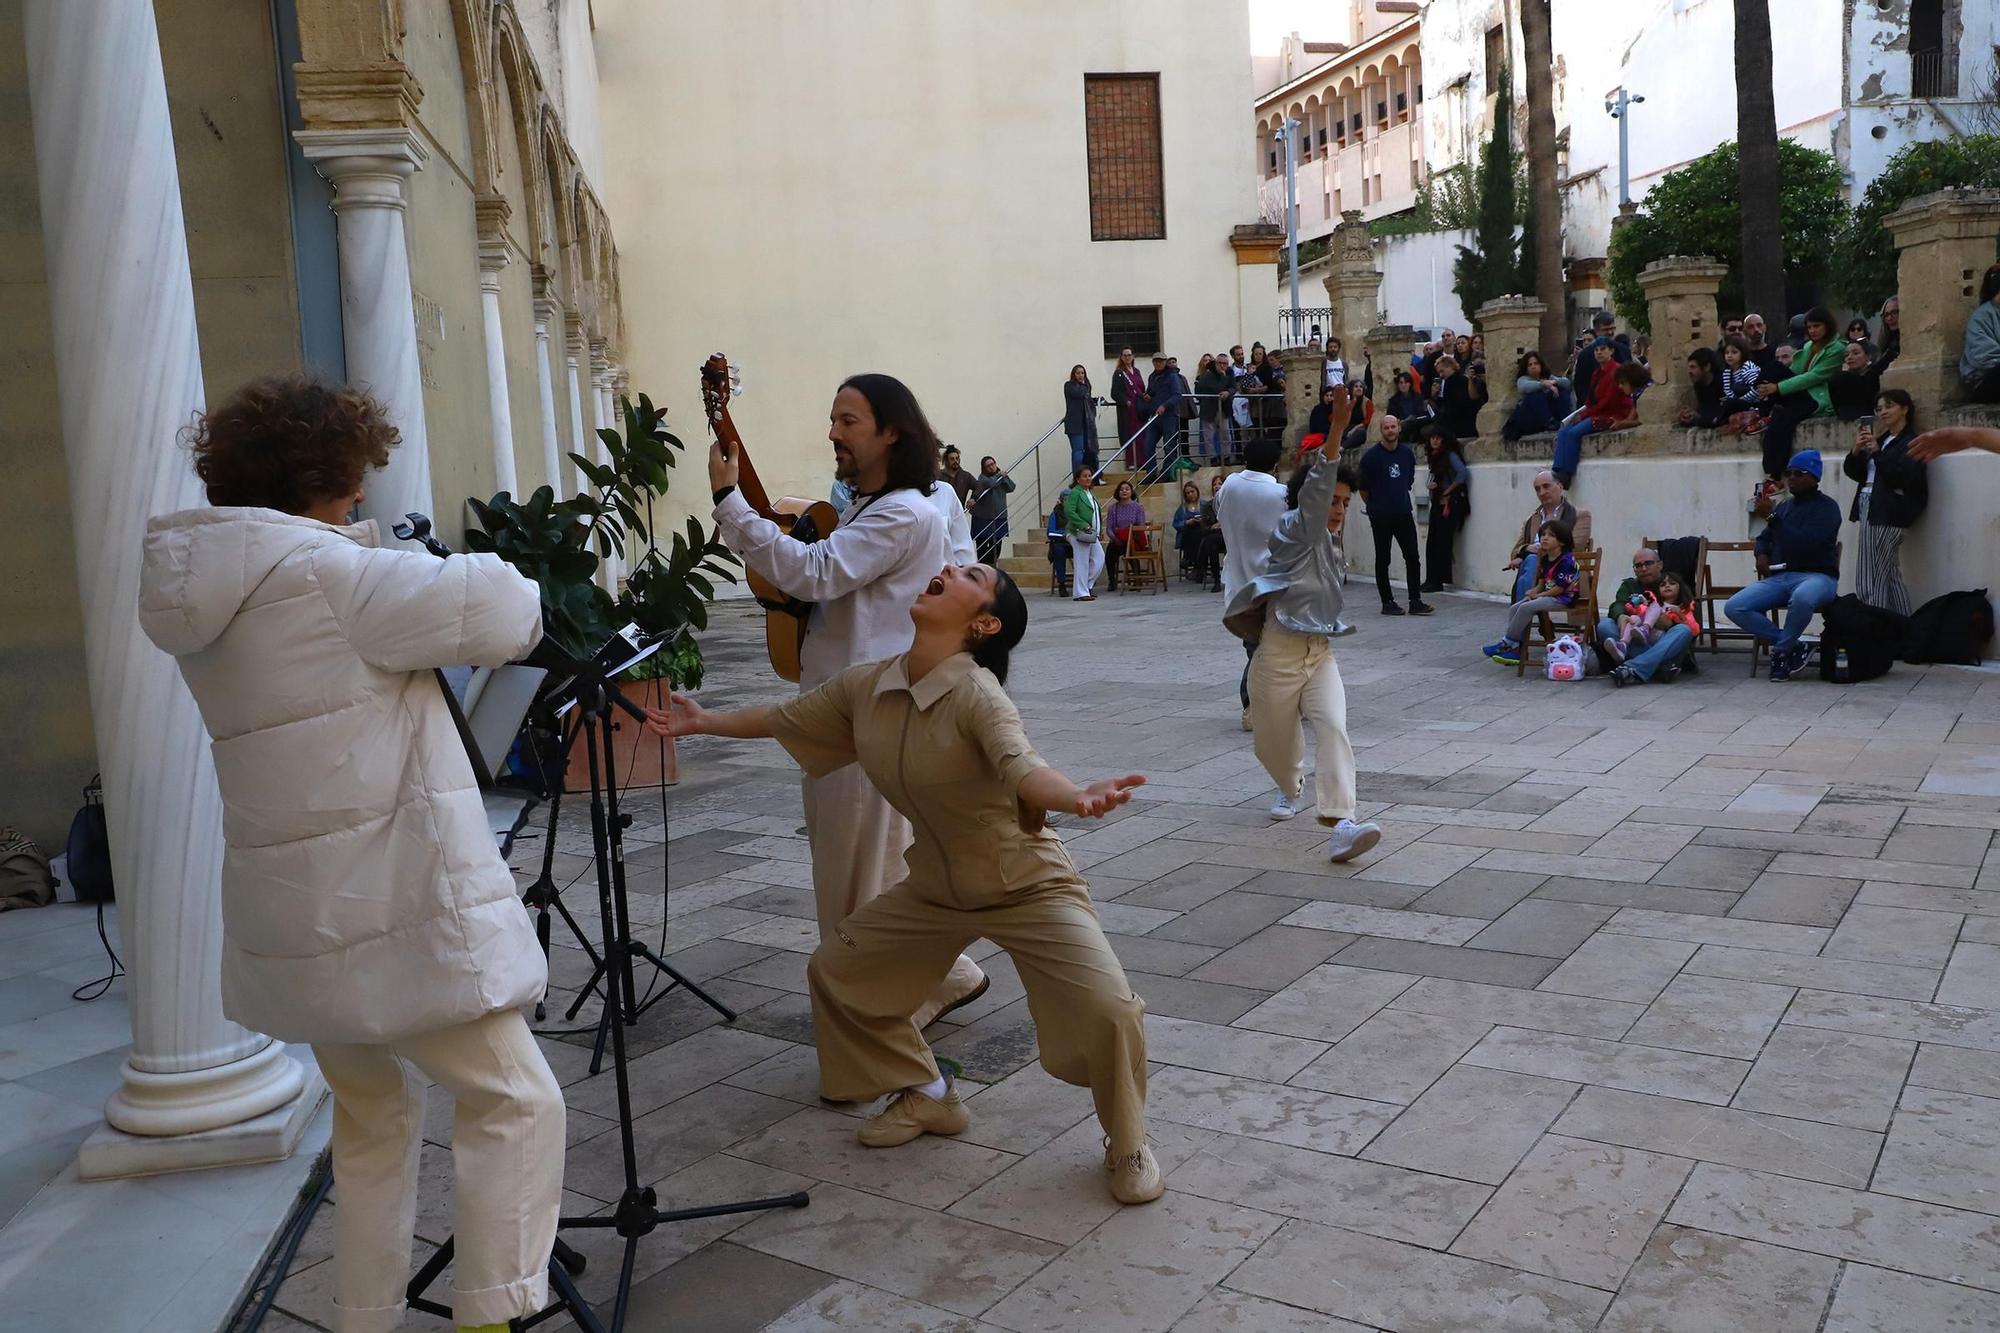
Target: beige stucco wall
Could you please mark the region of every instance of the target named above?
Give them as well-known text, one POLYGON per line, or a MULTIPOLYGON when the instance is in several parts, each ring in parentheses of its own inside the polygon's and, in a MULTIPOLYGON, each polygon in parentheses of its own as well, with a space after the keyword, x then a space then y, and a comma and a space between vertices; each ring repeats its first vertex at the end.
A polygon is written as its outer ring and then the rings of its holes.
MULTIPOLYGON (((1254 179, 1245 168, 1244 109, 1250 101, 1246 11, 1240 6, 1110 0, 1086 6, 1042 0, 978 7, 892 0, 858 6, 825 0, 752 0, 727 6, 663 6, 644 0, 596 0, 595 15, 607 172, 596 179, 618 238, 631 382, 670 406, 670 423, 695 448, 702 438, 695 370, 705 354, 721 348, 745 363, 751 390, 734 416, 773 492, 824 495, 831 475, 825 416, 840 378, 861 370, 889 371, 911 383, 941 435, 971 455, 1013 456, 1062 415, 1061 380, 1078 361, 1107 389, 1100 307, 1160 304, 1167 339, 1190 373, 1200 350, 1268 334, 1271 314, 1260 298, 1245 326, 1230 227, 1256 219, 1254 179), (1159 72, 1168 238, 1095 244, 1090 240, 1083 107, 1084 73, 1159 72)), ((706 510, 706 486, 683 470, 676 498, 706 510)))

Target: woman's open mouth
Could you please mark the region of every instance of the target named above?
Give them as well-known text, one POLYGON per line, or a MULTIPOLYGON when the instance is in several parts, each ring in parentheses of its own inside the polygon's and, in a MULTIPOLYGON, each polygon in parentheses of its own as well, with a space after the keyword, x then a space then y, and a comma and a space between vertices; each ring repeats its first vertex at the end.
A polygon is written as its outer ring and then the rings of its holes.
POLYGON ((934 577, 926 587, 926 595, 940 595, 943 590, 943 581, 941 577, 934 577))

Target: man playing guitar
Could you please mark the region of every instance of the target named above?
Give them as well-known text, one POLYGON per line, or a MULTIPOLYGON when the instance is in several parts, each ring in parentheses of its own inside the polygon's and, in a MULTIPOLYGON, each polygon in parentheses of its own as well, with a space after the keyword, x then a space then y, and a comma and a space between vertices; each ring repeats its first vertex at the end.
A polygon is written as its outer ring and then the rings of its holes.
MULTIPOLYGON (((909 651, 915 634, 909 608, 952 557, 943 516, 930 497, 936 482, 939 442, 913 395, 902 382, 885 374, 860 374, 843 382, 832 404, 828 437, 834 448, 836 478, 853 488, 856 497, 828 538, 801 543, 755 512, 738 489, 740 461, 719 442, 711 447, 708 464, 719 537, 751 568, 791 597, 814 603, 800 655, 800 692, 809 691, 850 666, 879 661, 909 651)), ((914 837, 908 823, 891 808, 856 764, 823 778, 804 778, 804 802, 820 935, 832 940, 845 917, 903 877, 903 853, 914 837)), ((989 981, 973 961, 961 955, 940 988, 914 1017, 919 1027, 983 994, 989 981)))

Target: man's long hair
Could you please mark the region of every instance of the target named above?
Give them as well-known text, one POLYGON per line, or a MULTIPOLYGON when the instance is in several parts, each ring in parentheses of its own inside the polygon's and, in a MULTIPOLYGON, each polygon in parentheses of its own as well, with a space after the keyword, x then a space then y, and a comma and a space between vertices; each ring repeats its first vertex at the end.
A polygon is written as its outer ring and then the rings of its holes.
POLYGON ((887 489, 912 488, 927 496, 933 492, 941 443, 910 389, 895 377, 878 373, 863 373, 848 377, 839 387, 857 391, 868 403, 879 431, 894 433, 888 463, 887 489))

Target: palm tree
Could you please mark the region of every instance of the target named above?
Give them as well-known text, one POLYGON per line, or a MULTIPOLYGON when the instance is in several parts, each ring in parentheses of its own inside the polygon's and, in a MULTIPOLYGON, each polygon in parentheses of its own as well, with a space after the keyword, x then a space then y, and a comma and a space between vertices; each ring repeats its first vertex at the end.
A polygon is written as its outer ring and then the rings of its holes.
POLYGON ((1777 131, 1772 83, 1773 54, 1768 0, 1734 0, 1734 58, 1737 102, 1739 194, 1741 208, 1742 282, 1747 311, 1763 314, 1775 332, 1787 327, 1777 131))
POLYGON ((1534 295, 1545 307, 1537 340, 1544 356, 1560 356, 1568 344, 1560 197, 1556 173, 1556 140, 1552 102, 1552 42, 1549 0, 1520 0, 1526 87, 1530 221, 1527 234, 1533 238, 1533 254, 1523 256, 1524 266, 1531 272, 1534 295))

